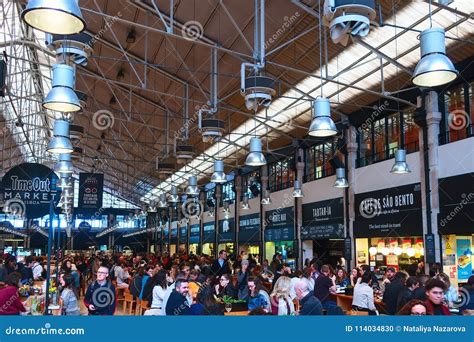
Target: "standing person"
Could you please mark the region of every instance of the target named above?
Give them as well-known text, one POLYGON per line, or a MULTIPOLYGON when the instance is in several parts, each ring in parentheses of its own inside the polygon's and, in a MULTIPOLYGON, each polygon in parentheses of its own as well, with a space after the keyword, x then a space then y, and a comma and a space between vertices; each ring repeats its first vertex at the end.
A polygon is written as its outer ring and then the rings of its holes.
POLYGON ((108 268, 104 266, 100 266, 97 271, 97 279, 88 286, 84 299, 84 304, 88 309, 89 315, 113 315, 116 308, 116 301, 115 288, 108 278, 109 272, 108 268))
POLYGON ((425 286, 426 299, 425 303, 427 310, 427 315, 451 315, 448 307, 443 304, 446 287, 445 283, 439 279, 433 278, 428 281, 425 286))
POLYGON ((228 264, 227 259, 227 253, 224 249, 219 252, 219 256, 218 259, 213 262, 211 269, 214 275, 214 276, 219 277, 224 274, 231 274, 231 270, 228 264))
POLYGON ((304 280, 299 280, 294 286, 296 295, 300 303, 299 315, 305 316, 308 315, 322 315, 322 305, 318 298, 315 297, 311 291, 309 291, 308 282, 304 280))
POLYGON ((400 293, 397 300, 397 311, 400 311, 403 306, 409 302, 414 299, 414 294, 415 290, 419 287, 419 282, 417 278, 418 277, 411 276, 405 281, 405 286, 400 293))
POLYGON ((366 271, 362 276, 360 280, 354 288, 354 292, 352 305, 352 309, 356 311, 362 311, 367 312, 371 315, 378 315, 378 311, 376 309, 374 301, 374 293, 373 289, 371 285, 372 279, 372 275, 370 271, 366 271))
POLYGON ((182 280, 178 279, 175 283, 175 289, 171 293, 167 302, 165 310, 166 311, 166 315, 171 316, 192 315, 189 303, 187 300, 188 291, 189 291, 188 285, 189 285, 187 280, 182 280))
POLYGON ((328 265, 322 265, 319 276, 315 279, 314 288, 313 292, 315 297, 316 297, 322 302, 323 308, 327 309, 330 306, 335 306, 336 302, 332 299, 331 295, 336 293, 335 276, 330 277, 330 269, 328 265))
POLYGON ((402 272, 397 272, 392 278, 390 283, 386 284, 385 289, 383 296, 383 301, 386 305, 386 312, 391 315, 395 315, 397 311, 397 304, 399 296, 405 287, 406 274, 402 272))
POLYGON ((74 289, 75 284, 72 274, 62 273, 59 279, 62 288, 61 297, 61 303, 62 311, 64 315, 73 316, 80 316, 80 310, 77 298, 74 289))
POLYGON ((293 302, 290 296, 291 283, 291 279, 286 276, 281 276, 276 283, 270 297, 271 304, 272 314, 276 315, 281 316, 291 315, 295 313, 295 310, 293 302))
POLYGON ((25 312, 26 310, 21 301, 18 289, 20 285, 21 274, 17 272, 13 272, 8 274, 4 280, 4 284, 0 285, 0 315, 18 315, 22 312, 25 312))
POLYGON ((247 299, 249 295, 248 282, 247 282, 249 274, 248 267, 249 269, 249 262, 246 258, 241 261, 241 269, 238 273, 237 277, 238 297, 239 300, 245 300, 247 299))
POLYGON ((278 265, 280 265, 283 263, 282 260, 282 255, 279 253, 277 253, 273 256, 272 261, 269 266, 271 272, 274 274, 277 272, 278 265))

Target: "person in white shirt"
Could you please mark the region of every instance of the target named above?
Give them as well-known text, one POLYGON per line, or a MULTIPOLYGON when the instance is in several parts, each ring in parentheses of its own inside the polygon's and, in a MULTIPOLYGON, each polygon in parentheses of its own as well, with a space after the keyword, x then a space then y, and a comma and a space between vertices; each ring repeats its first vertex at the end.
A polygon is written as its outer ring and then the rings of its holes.
POLYGON ((156 316, 161 315, 161 311, 163 307, 163 302, 168 286, 167 278, 166 275, 166 271, 162 270, 153 276, 151 280, 154 284, 152 294, 152 301, 151 306, 149 310, 145 311, 144 316, 156 316))
POLYGON ((117 282, 117 288, 122 288, 127 289, 130 285, 126 282, 130 276, 127 269, 126 264, 122 263, 121 265, 117 265, 114 269, 115 274, 115 278, 117 282))
POLYGON ((37 280, 41 278, 42 277, 43 267, 38 261, 38 259, 37 258, 33 264, 32 269, 32 271, 34 280, 37 280))
POLYGON ((352 309, 356 311, 362 311, 367 312, 371 315, 378 315, 378 312, 375 306, 374 297, 374 291, 371 286, 371 282, 372 276, 371 272, 365 272, 360 279, 360 283, 355 284, 352 305, 352 309))

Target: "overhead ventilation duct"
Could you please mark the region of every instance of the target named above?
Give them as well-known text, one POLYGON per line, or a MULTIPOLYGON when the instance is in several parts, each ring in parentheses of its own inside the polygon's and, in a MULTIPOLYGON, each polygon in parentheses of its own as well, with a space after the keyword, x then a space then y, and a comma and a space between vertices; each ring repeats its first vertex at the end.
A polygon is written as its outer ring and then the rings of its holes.
POLYGON ((175 160, 172 158, 166 158, 162 161, 160 162, 159 163, 157 159, 157 167, 160 177, 164 176, 166 177, 174 173, 175 169, 175 160))
POLYGON ((248 63, 243 63, 241 70, 241 94, 244 96, 246 108, 249 110, 256 111, 260 107, 269 107, 271 103, 273 96, 277 93, 274 89, 274 79, 264 76, 258 76, 260 75, 245 77, 245 66, 248 63))
POLYGON ((224 135, 225 131, 225 125, 224 121, 216 118, 202 118, 202 114, 201 109, 198 114, 199 120, 199 130, 201 131, 203 142, 207 143, 211 141, 211 143, 220 138, 224 135))
POLYGON ((177 162, 182 164, 189 160, 193 159, 194 155, 194 149, 192 145, 183 144, 176 141, 175 142, 175 156, 177 160, 177 162))
POLYGON ((68 35, 56 35, 46 34, 46 44, 51 51, 55 51, 58 57, 64 60, 68 59, 79 65, 86 66, 90 55, 93 49, 93 38, 90 34, 83 32, 78 34, 68 35))
POLYGON ((366 37, 370 31, 371 21, 374 21, 376 17, 375 4, 375 0, 325 0, 323 12, 323 24, 329 28, 332 41, 336 44, 340 44, 346 46, 349 40, 350 36, 366 37))

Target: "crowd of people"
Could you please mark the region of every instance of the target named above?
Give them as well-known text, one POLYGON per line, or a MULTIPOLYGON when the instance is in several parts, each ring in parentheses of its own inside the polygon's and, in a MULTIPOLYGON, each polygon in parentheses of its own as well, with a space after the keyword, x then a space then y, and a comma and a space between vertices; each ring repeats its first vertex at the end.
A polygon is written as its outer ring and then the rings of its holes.
MULTIPOLYGON (((379 279, 367 264, 353 269, 348 274, 341 266, 334 269, 332 265, 321 265, 317 259, 306 261, 304 269, 293 271, 280 254, 275 255, 270 263, 266 260, 260 265, 252 255, 243 253, 229 257, 223 249, 216 259, 206 255, 191 255, 183 254, 171 256, 167 254, 127 255, 119 253, 112 255, 98 253, 87 257, 83 255, 65 256, 51 272, 52 281, 60 290, 59 304, 63 315, 81 315, 81 302, 89 315, 117 315, 117 297, 126 293, 149 305, 144 315, 223 315, 227 309, 247 310, 249 315, 330 315, 345 314, 337 304, 336 297, 340 289, 352 290, 352 312, 366 312, 370 315, 449 315, 453 312, 470 315, 474 309, 474 276, 470 277, 461 290, 451 285, 449 276, 441 272, 440 264, 430 266, 429 274, 425 274, 423 264, 414 265, 406 271, 398 271, 391 267, 385 268, 383 278, 379 279)), ((45 258, 29 256, 22 263, 17 263, 16 257, 6 255, 0 265, 0 316, 24 313, 26 309, 17 289, 23 284, 29 284, 46 278, 45 258)))

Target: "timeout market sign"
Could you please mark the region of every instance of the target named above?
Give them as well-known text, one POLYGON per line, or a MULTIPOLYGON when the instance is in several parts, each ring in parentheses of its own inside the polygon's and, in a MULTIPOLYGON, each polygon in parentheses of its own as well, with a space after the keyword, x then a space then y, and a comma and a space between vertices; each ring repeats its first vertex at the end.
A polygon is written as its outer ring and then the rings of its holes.
POLYGON ((7 172, 2 180, 2 184, 4 203, 4 211, 7 207, 7 212, 13 214, 31 219, 41 217, 49 213, 50 203, 53 200, 53 207, 57 207, 61 194, 61 190, 57 185, 59 179, 53 170, 41 164, 31 163, 24 163, 14 167, 7 172))

